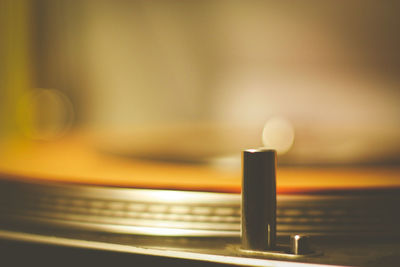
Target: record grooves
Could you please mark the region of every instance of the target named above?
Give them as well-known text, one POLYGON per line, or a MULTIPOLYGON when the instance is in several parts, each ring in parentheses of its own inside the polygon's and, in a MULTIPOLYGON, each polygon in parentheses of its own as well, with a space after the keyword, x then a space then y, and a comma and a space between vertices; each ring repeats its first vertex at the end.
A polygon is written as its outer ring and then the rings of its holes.
MULTIPOLYGON (((32 222, 45 226, 53 226, 63 229, 83 229, 108 233, 172 236, 191 236, 238 237, 240 233, 240 194, 182 191, 174 190, 156 190, 64 184, 60 183, 46 184, 14 180, 4 176, 0 181, 0 223, 6 221, 32 222)), ((278 204, 277 217, 279 234, 302 233, 312 235, 345 235, 358 236, 363 235, 400 236, 398 206, 400 195, 398 190, 380 190, 374 191, 371 190, 354 194, 347 192, 330 192, 330 194, 287 194, 278 196, 278 204)))

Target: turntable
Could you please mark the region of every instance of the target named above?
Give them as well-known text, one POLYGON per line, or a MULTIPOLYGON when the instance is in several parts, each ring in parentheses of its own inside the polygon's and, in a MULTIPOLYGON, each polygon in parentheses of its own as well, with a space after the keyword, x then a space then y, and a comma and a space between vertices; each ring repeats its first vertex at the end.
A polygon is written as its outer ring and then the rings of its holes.
POLYGON ((305 1, 294 4, 281 1, 132 1, 2 0, 0 4, 0 203, 0 265, 79 266, 153 265, 170 266, 310 266, 333 265, 356 266, 400 266, 400 123, 399 4, 374 2, 366 4, 335 1, 305 1), (273 148, 282 154, 276 158, 274 151, 256 147, 273 148))
POLYGON ((240 173, 223 172, 201 165, 186 165, 119 158, 90 150, 77 138, 67 138, 61 141, 20 147, 12 145, 4 149, 1 156, 0 233, 2 249, 16 252, 23 246, 32 246, 27 250, 46 255, 48 260, 53 258, 46 253, 52 250, 56 259, 60 248, 76 250, 98 260, 109 254, 121 254, 143 262, 164 263, 172 261, 176 264, 215 264, 257 266, 296 266, 301 263, 373 266, 396 266, 399 257, 400 217, 398 212, 399 194, 399 170, 395 168, 354 168, 340 169, 282 168, 277 171, 277 202, 275 211, 274 183, 260 187, 260 182, 250 182, 258 177, 274 177, 274 159, 262 158, 262 165, 250 161, 246 166, 246 154, 265 154, 271 151, 257 150, 244 152, 243 191, 240 196, 241 180, 240 173), (318 181, 318 176, 325 176, 324 182, 318 181))

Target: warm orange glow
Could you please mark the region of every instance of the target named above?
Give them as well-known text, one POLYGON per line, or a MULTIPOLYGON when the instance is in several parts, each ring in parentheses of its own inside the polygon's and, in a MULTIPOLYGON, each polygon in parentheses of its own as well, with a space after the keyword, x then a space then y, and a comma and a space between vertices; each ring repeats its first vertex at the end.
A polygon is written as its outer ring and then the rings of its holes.
MULTIPOLYGON (((0 155, 0 171, 5 177, 15 177, 11 179, 26 179, 38 181, 104 185, 111 186, 120 186, 144 188, 155 188, 233 192, 240 192, 241 175, 240 171, 224 170, 202 165, 179 164, 151 161, 145 161, 121 158, 96 152, 81 139, 71 138, 56 142, 33 144, 22 146, 18 144, 4 146, 0 155)), ((278 193, 306 192, 322 190, 384 188, 391 188, 400 187, 400 167, 389 168, 379 167, 358 168, 354 167, 329 168, 305 167, 282 167, 278 169, 277 177, 278 193)))

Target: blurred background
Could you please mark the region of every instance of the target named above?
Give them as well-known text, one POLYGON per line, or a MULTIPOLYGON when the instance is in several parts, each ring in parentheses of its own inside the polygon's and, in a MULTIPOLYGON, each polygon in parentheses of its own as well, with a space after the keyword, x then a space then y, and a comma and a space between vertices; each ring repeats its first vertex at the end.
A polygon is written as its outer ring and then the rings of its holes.
POLYGON ((262 146, 276 148, 280 154, 279 163, 289 165, 398 165, 400 161, 400 21, 398 17, 400 6, 398 1, 244 1, 135 1, 1 0, 0 5, 0 134, 3 144, 12 139, 43 143, 62 140, 71 136, 83 138, 92 150, 131 157, 165 161, 238 165, 241 149, 262 146))

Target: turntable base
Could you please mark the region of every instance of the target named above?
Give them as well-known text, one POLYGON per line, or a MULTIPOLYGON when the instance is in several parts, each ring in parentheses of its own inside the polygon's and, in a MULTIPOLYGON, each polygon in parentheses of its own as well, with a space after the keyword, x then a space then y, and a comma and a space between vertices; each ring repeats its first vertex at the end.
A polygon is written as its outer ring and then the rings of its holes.
POLYGON ((41 266, 53 266, 59 263, 61 258, 65 264, 79 264, 83 262, 98 266, 124 266, 133 262, 145 266, 151 265, 182 266, 228 266, 291 266, 295 267, 332 266, 382 266, 393 267, 398 266, 400 243, 395 239, 371 239, 367 237, 359 239, 342 237, 338 238, 313 238, 313 245, 323 251, 323 255, 316 257, 306 257, 299 260, 285 260, 245 257, 230 249, 230 243, 238 244, 239 240, 223 238, 216 239, 170 238, 142 238, 135 236, 115 235, 107 235, 99 233, 83 232, 62 232, 51 229, 40 232, 31 230, 25 232, 9 230, 0 230, 0 248, 3 252, 2 261, 17 264, 41 264, 41 266), (23 255, 23 257, 15 257, 15 255, 23 255))

